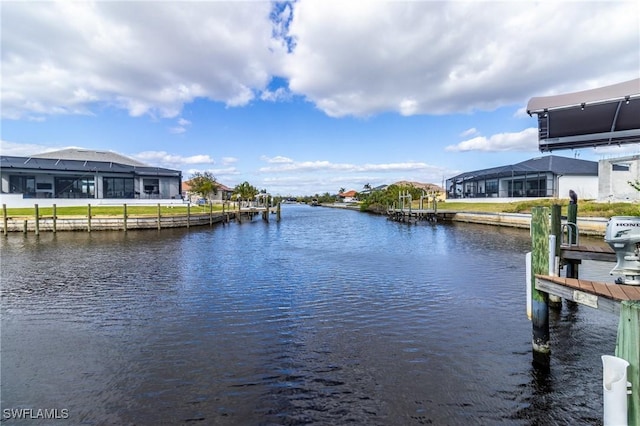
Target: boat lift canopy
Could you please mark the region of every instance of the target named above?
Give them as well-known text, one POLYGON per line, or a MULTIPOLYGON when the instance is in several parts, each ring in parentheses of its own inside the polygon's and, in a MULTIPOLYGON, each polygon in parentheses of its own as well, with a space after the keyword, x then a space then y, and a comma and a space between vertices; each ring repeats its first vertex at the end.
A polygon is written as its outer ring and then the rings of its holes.
POLYGON ((626 144, 640 142, 640 78, 609 86, 573 93, 551 96, 531 98, 527 106, 528 115, 537 114, 538 120, 539 148, 541 152, 550 152, 554 150, 626 144))

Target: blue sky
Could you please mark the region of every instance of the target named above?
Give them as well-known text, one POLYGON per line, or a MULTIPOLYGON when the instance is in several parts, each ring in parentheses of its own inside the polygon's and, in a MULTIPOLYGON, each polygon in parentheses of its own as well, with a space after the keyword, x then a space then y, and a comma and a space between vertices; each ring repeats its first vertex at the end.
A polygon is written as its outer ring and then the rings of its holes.
MULTIPOLYGON (((219 182, 232 187, 245 181, 274 195, 306 195, 387 184, 402 180, 436 183, 461 172, 522 161, 540 155, 537 149, 536 119, 525 114, 526 104, 531 97, 579 91, 640 77, 640 2, 593 2, 589 1, 485 2, 303 0, 275 3, 259 1, 1 2, 2 38, 2 114, 0 142, 3 155, 28 155, 70 147, 115 151, 152 165, 182 170, 186 179, 195 171, 211 171, 219 182)), ((639 150, 636 145, 606 150, 563 151, 556 154, 592 160, 639 150)))

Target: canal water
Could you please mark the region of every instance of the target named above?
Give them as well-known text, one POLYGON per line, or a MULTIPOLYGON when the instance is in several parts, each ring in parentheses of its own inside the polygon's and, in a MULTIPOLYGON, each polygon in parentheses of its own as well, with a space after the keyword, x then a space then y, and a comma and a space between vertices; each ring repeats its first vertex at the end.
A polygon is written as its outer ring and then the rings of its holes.
MULTIPOLYGON (((157 425, 161 424, 280 425, 420 425, 602 425, 602 369, 600 355, 614 352, 617 317, 585 307, 566 307, 551 316, 552 360, 550 371, 541 371, 532 366, 531 329, 525 310, 524 255, 530 246, 528 231, 469 224, 424 224, 411 226, 352 211, 285 204, 280 223, 259 221, 208 228, 123 232, 15 234, 1 239, 1 364, 3 424, 157 425), (8 409, 21 409, 32 417, 45 408, 66 419, 16 421, 8 409)), ((609 264, 585 264, 580 274, 608 280, 609 264)))

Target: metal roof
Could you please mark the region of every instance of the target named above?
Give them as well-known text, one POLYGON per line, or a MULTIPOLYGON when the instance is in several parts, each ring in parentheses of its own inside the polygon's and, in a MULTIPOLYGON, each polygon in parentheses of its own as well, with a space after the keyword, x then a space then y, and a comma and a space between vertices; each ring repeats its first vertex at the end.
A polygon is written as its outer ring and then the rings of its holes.
POLYGON ((150 176, 181 177, 181 171, 177 170, 147 166, 138 166, 123 164, 115 162, 80 160, 74 160, 50 158, 6 156, 0 156, 0 169, 27 170, 56 171, 66 171, 82 173, 94 173, 98 172, 127 174, 143 176, 150 176))
POLYGON ((542 152, 560 149, 567 149, 636 143, 640 142, 640 78, 605 87, 578 92, 552 96, 531 98, 527 106, 527 112, 538 116, 539 148, 542 152))
POLYGON ((542 173, 551 172, 557 175, 575 175, 598 176, 598 163, 593 161, 583 160, 552 155, 548 155, 541 157, 534 158, 512 165, 508 165, 468 172, 453 177, 447 180, 459 182, 482 179, 486 179, 516 176, 521 176, 527 174, 542 173))
POLYGON ((70 148, 61 150, 32 155, 31 157, 45 158, 62 159, 66 160, 97 161, 124 164, 134 166, 147 166, 149 165, 112 151, 101 151, 78 148, 70 148))

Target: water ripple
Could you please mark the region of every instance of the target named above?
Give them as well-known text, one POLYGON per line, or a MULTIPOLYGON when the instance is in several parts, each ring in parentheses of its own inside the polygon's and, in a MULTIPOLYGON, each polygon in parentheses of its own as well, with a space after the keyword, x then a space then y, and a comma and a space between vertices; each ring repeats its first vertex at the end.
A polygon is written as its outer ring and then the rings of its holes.
MULTIPOLYGON (((595 311, 571 306, 552 318, 553 372, 543 375, 531 368, 531 326, 525 316, 523 259, 529 245, 528 232, 472 225, 432 225, 408 226, 351 211, 285 206, 281 223, 252 222, 204 229, 101 233, 42 234, 39 238, 11 235, 2 241, 1 277, 3 407, 67 407, 74 423, 99 424, 399 424, 566 424, 575 420, 594 425, 600 415, 599 354, 613 352, 616 319, 595 311)), ((597 272, 599 265, 584 265, 597 272)))

